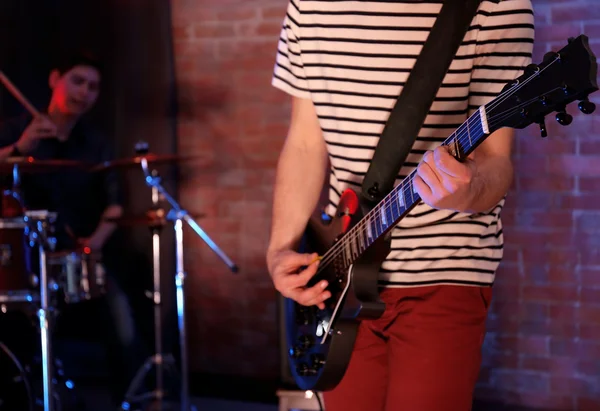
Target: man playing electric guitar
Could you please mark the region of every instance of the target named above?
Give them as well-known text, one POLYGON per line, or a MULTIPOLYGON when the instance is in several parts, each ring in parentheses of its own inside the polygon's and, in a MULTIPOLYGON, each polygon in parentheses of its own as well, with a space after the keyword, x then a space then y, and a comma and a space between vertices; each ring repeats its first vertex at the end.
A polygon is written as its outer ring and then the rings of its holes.
MULTIPOLYGON (((486 319, 495 273, 502 256, 503 239, 500 212, 514 173, 510 158, 514 131, 504 128, 495 132, 461 163, 439 144, 475 110, 498 94, 504 84, 518 76, 531 61, 533 37, 533 14, 530 0, 482 1, 408 157, 397 178, 399 182, 416 168, 415 189, 422 200, 391 233, 391 250, 379 273, 380 296, 387 306, 381 318, 361 322, 350 363, 342 381, 334 390, 324 393, 327 411, 469 411, 475 384, 478 377, 486 319)), ((302 254, 295 251, 319 198, 329 159, 329 203, 326 210, 332 216, 345 188, 359 189, 385 123, 442 4, 414 1, 381 2, 377 1, 345 2, 291 0, 282 29, 272 85, 292 95, 291 125, 278 164, 274 194, 272 229, 266 264, 278 292, 302 305, 322 307, 331 294, 325 281, 306 287, 320 265, 316 254, 302 254)))

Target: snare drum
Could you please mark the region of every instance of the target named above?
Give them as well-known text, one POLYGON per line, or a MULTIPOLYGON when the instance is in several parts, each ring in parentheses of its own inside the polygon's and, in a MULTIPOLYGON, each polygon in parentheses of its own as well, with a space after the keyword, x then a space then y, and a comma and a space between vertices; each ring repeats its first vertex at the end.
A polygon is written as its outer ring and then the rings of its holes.
POLYGON ((59 287, 64 292, 65 303, 76 303, 100 297, 106 293, 106 276, 100 253, 86 253, 82 251, 65 251, 61 252, 54 252, 48 253, 47 261, 49 276, 55 279, 59 287))
POLYGON ((27 226, 24 217, 15 217, 11 218, 0 218, 0 303, 15 302, 32 302, 34 298, 33 288, 38 286, 38 277, 32 270, 31 248, 29 244, 27 232, 27 226))

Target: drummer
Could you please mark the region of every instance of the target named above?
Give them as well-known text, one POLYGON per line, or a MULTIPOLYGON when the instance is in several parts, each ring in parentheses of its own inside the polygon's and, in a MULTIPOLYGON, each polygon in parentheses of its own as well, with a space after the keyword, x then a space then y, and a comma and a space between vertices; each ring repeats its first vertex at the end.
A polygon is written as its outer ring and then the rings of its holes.
MULTIPOLYGON (((112 317, 106 335, 111 342, 118 338, 119 351, 109 350, 115 365, 111 381, 119 383, 113 389, 114 400, 117 405, 123 397, 126 386, 139 364, 130 362, 142 355, 139 350, 131 306, 123 291, 123 274, 119 262, 124 259, 124 253, 116 225, 105 220, 112 218, 117 218, 123 214, 122 198, 116 172, 88 173, 76 168, 64 168, 59 171, 43 174, 23 175, 21 185, 24 206, 28 209, 54 211, 58 213, 56 228, 57 250, 87 249, 92 252, 100 252, 109 278, 109 290, 106 301, 109 305, 106 310, 112 317)), ((98 59, 86 52, 77 52, 64 57, 49 74, 49 83, 52 93, 47 109, 34 118, 30 116, 6 122, 0 130, 0 161, 13 157, 30 156, 40 160, 76 160, 86 164, 96 164, 113 159, 109 141, 84 116, 95 106, 101 87, 102 67, 98 59)))

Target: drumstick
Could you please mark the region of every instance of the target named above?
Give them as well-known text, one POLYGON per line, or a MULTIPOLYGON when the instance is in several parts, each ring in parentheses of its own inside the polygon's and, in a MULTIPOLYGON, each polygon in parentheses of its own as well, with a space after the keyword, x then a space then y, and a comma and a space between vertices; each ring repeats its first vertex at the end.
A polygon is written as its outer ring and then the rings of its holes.
POLYGON ((18 89, 8 78, 0 69, 0 80, 11 93, 29 112, 32 116, 37 117, 41 114, 39 112, 27 99, 18 89))

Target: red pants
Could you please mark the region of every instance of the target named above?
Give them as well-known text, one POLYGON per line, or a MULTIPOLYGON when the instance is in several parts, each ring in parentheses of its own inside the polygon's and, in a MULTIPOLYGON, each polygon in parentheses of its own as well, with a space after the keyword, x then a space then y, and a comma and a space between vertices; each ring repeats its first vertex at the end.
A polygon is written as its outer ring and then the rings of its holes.
POLYGON ((478 377, 481 360, 481 348, 485 332, 485 322, 492 292, 491 288, 441 285, 415 288, 391 288, 383 290, 381 296, 387 307, 381 318, 361 323, 350 363, 343 380, 333 391, 324 393, 326 411, 471 411, 474 387, 478 377))

